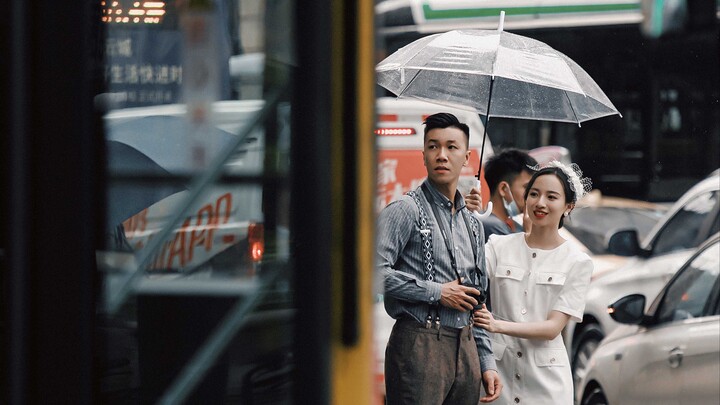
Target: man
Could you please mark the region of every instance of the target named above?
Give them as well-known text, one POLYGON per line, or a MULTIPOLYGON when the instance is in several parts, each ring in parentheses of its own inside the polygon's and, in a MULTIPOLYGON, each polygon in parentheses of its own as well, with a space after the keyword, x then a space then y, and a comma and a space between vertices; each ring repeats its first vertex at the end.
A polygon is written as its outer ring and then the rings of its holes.
POLYGON ((421 187, 387 206, 378 217, 377 268, 383 277, 386 310, 396 321, 387 345, 385 363, 387 404, 427 405, 454 404, 477 405, 478 401, 489 402, 497 399, 502 388, 492 353, 491 343, 485 330, 471 326, 470 311, 479 303, 477 298, 487 285, 481 224, 472 218, 457 187, 461 170, 469 161, 469 128, 451 114, 440 113, 429 116, 425 121, 423 157, 428 176, 421 187), (481 398, 480 383, 487 394, 481 398))
MULTIPOLYGON (((524 231, 523 225, 515 221, 513 217, 524 212, 525 208, 524 196, 525 188, 533 173, 530 167, 537 165, 537 161, 526 152, 516 149, 508 149, 488 159, 484 165, 485 171, 484 176, 491 194, 490 200, 493 204, 491 215, 482 219, 486 241, 493 234, 507 234, 524 231)), ((466 198, 466 202, 471 212, 480 207, 480 194, 474 190, 466 198)))

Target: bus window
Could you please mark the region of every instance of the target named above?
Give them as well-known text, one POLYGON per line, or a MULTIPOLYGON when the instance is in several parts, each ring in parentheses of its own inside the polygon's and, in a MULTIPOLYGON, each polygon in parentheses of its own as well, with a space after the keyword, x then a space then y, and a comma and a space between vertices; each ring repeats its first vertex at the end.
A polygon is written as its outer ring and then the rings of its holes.
MULTIPOLYGON (((105 108, 104 121, 109 168, 106 235, 106 249, 98 254, 98 266, 103 278, 101 335, 107 340, 101 395, 102 403, 114 403, 121 397, 136 396, 142 403, 196 401, 207 403, 255 402, 268 397, 289 400, 291 395, 293 317, 289 259, 289 189, 290 107, 288 81, 262 83, 265 60, 246 56, 289 51, 265 49, 265 21, 292 17, 287 13, 271 17, 277 10, 246 1, 185 2, 173 1, 143 2, 101 1, 106 36, 105 69, 106 92, 97 96, 98 104, 105 108), (187 373, 187 368, 201 369, 201 373, 187 373)), ((289 22, 272 28, 291 27, 289 22)), ((290 38, 289 31, 277 34, 290 38)), ((274 69, 289 69, 286 64, 274 69)))

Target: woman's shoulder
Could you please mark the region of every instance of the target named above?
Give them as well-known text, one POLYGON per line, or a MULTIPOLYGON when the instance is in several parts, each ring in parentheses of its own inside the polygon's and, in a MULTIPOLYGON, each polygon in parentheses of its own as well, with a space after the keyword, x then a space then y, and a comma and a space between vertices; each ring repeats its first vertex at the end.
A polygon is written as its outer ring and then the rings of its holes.
POLYGON ((579 261, 585 261, 590 262, 592 260, 589 255, 578 246, 574 243, 569 240, 563 243, 567 250, 567 255, 579 261))
POLYGON ((515 247, 519 245, 520 246, 524 246, 524 232, 516 232, 518 233, 504 234, 505 235, 497 234, 492 234, 488 239, 488 244, 490 244, 494 247, 498 247, 511 246, 515 247))
POLYGON ((594 265, 592 260, 590 256, 585 252, 580 249, 580 248, 569 241, 564 243, 567 247, 568 250, 566 254, 567 262, 572 263, 574 267, 584 268, 592 271, 594 265))

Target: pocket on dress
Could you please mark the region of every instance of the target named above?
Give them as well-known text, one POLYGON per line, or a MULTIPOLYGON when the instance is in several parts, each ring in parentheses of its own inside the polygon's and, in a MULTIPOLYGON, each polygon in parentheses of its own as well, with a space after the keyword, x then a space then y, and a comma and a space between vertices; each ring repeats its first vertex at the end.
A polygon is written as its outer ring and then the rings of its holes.
POLYGON ((567 277, 566 273, 548 272, 537 272, 535 281, 537 285, 555 285, 559 286, 564 285, 567 277))
POLYGON ((523 279, 527 271, 524 269, 519 267, 508 265, 501 265, 496 269, 495 274, 495 278, 498 280, 505 279, 509 279, 519 281, 523 279))
POLYGON ((568 362, 565 348, 544 348, 542 349, 536 349, 535 354, 535 362, 538 367, 546 367, 567 366, 568 362))
POLYGON ((506 344, 492 340, 492 347, 493 355, 496 361, 501 361, 506 348, 506 344))

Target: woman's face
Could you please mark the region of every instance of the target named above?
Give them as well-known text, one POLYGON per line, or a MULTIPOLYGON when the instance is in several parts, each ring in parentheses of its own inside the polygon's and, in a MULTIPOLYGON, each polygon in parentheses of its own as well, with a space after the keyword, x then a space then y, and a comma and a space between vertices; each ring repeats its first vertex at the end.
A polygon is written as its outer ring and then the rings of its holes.
POLYGON ((566 202, 566 197, 562 183, 558 176, 549 173, 536 178, 534 183, 530 185, 526 205, 529 216, 534 226, 542 227, 549 226, 557 228, 561 218, 565 212, 569 212, 572 208, 572 204, 566 202))

